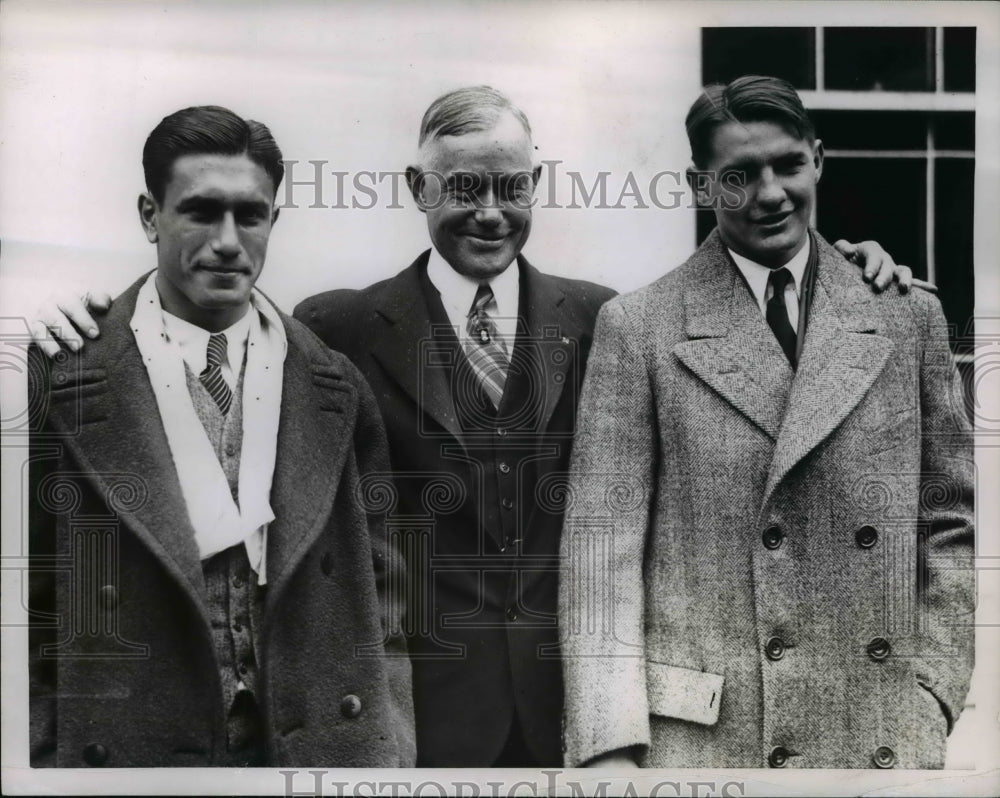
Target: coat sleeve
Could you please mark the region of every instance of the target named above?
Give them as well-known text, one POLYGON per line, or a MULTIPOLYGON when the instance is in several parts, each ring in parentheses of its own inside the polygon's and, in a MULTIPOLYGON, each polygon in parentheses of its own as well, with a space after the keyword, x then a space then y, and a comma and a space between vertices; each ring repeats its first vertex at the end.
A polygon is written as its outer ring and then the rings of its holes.
POLYGON ((938 699, 948 720, 949 733, 961 713, 969 687, 974 658, 975 573, 974 568, 974 467, 972 428, 965 407, 962 384, 949 348, 946 324, 938 299, 923 293, 925 309, 925 344, 921 366, 921 393, 922 447, 919 528, 925 536, 920 552, 925 575, 923 602, 928 614, 926 628, 929 645, 923 645, 916 676, 938 699))
POLYGON ((559 607, 565 686, 565 765, 576 768, 599 755, 626 748, 640 756, 650 741, 643 633, 643 557, 651 504, 655 501, 654 477, 657 458, 658 437, 654 398, 645 359, 638 347, 641 340, 620 301, 614 299, 600 311, 581 398, 567 494, 567 506, 561 545, 562 578, 560 582, 559 607))
MULTIPOLYGON (((384 631, 385 665, 393 707, 392 729, 395 734, 400 756, 399 767, 415 766, 416 750, 411 668, 402 627, 405 592, 403 582, 405 576, 404 563, 398 548, 388 536, 384 512, 368 512, 368 524, 377 592, 384 631)), ((390 469, 386 432, 374 395, 364 378, 358 372, 359 405, 354 444, 360 475, 387 475, 390 469)))

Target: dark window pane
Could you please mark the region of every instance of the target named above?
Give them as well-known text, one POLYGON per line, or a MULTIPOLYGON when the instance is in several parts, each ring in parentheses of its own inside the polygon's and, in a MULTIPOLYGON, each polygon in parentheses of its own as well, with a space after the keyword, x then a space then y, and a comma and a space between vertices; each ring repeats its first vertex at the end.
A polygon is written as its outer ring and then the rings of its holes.
POLYGON ((815 89, 815 28, 765 28, 742 27, 738 28, 703 28, 702 33, 702 84, 725 83, 743 75, 756 74, 783 78, 799 89, 815 89))
POLYGON ((837 111, 811 111, 810 116, 813 120, 817 134, 826 149, 897 150, 926 150, 926 115, 920 112, 876 111, 837 111))
POLYGON ((975 91, 976 83, 976 29, 971 27, 944 28, 944 73, 943 82, 945 91, 975 91))
POLYGON ((936 280, 942 305, 947 319, 957 330, 958 336, 971 335, 973 330, 974 287, 973 258, 974 164, 974 159, 938 158, 936 162, 935 221, 935 248, 936 280))
POLYGON ((934 87, 934 28, 824 28, 825 55, 824 60, 826 89, 842 90, 932 91, 934 87))
POLYGON ((942 112, 934 115, 935 135, 935 147, 939 150, 960 150, 975 151, 975 112, 942 112))
POLYGON ((818 190, 817 228, 830 242, 842 237, 855 242, 867 239, 875 239, 900 263, 910 266, 917 277, 926 277, 926 221, 925 193, 926 159, 827 158, 818 190))

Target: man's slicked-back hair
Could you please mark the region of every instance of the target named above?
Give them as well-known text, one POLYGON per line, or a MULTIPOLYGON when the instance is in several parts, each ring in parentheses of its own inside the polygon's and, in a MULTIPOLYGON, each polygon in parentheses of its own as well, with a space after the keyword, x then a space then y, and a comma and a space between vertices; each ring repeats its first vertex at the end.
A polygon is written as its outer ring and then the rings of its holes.
POLYGON ((453 90, 437 98, 428 108, 423 117, 420 129, 418 147, 422 147, 426 142, 445 136, 458 136, 492 129, 504 113, 511 113, 520 123, 530 139, 532 134, 529 122, 523 111, 512 103, 505 95, 490 86, 481 85, 453 90))
POLYGON ((797 138, 812 142, 816 139, 814 126, 795 88, 785 80, 773 77, 751 75, 738 78, 726 85, 716 84, 706 86, 690 108, 685 123, 695 167, 704 168, 710 158, 713 136, 716 128, 728 122, 772 122, 779 125, 797 138))
POLYGON ((275 194, 284 174, 282 154, 269 129, 263 123, 244 119, 228 109, 217 106, 198 106, 180 110, 163 118, 149 135, 144 145, 142 161, 147 189, 157 202, 161 203, 172 174, 173 163, 179 158, 188 155, 244 155, 262 167, 272 180, 275 194))

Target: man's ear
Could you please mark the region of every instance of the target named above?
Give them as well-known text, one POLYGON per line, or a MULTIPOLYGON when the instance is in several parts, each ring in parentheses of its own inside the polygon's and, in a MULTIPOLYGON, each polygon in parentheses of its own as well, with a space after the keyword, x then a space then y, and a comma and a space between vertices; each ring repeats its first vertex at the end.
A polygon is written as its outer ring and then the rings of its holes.
POLYGON ((407 167, 406 172, 406 181, 413 198, 421 212, 426 212, 426 204, 423 197, 423 185, 424 183, 422 170, 418 167, 412 165, 407 167))
POLYGON ((686 171, 686 180, 692 191, 699 208, 712 208, 712 198, 710 174, 693 166, 689 166, 686 171))
POLYGON ((815 139, 813 146, 813 157, 816 174, 815 178, 816 182, 819 182, 821 176, 824 159, 824 150, 822 141, 819 139, 815 139))
POLYGON ((137 203, 140 221, 148 241, 151 243, 156 243, 158 239, 158 233, 156 228, 158 207, 156 201, 147 191, 139 195, 137 203))

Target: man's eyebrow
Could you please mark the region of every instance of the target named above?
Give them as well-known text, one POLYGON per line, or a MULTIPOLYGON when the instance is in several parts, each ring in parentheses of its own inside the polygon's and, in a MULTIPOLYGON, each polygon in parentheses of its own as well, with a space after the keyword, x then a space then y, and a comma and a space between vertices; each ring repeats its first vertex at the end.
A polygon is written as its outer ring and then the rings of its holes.
MULTIPOLYGON (((227 206, 226 202, 219 198, 201 195, 193 195, 183 199, 177 204, 178 211, 183 212, 194 210, 214 210, 227 206)), ((266 202, 258 200, 239 200, 233 203, 236 210, 241 211, 251 210, 256 211, 269 211, 271 206, 266 202)))

